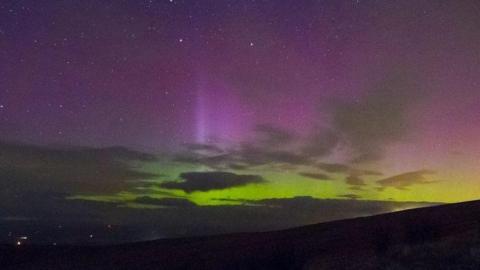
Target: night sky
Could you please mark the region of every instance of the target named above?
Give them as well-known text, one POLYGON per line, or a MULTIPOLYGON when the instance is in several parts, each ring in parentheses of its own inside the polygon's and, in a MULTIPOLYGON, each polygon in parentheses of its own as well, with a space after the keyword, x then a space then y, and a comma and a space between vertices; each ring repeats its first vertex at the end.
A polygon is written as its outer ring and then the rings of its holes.
POLYGON ((0 205, 0 227, 6 231, 19 222, 29 227, 89 224, 134 226, 136 240, 176 236, 276 229, 342 218, 386 212, 434 203, 466 201, 479 198, 480 142, 480 2, 475 0, 457 1, 418 0, 396 1, 278 1, 268 0, 212 1, 153 0, 147 1, 18 1, 0 2, 0 205))

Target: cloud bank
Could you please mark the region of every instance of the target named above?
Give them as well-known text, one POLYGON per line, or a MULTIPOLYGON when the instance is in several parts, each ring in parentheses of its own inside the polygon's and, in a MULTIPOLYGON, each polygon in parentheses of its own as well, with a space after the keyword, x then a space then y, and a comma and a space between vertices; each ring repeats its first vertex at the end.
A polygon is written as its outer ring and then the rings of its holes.
POLYGON ((430 180, 425 176, 435 174, 435 172, 430 170, 420 170, 418 171, 408 172, 383 179, 376 181, 379 185, 379 189, 382 190, 388 187, 392 187, 401 190, 407 190, 410 186, 418 184, 433 184, 439 181, 434 180, 430 180))
POLYGON ((257 184, 266 182, 260 175, 240 175, 228 172, 215 171, 213 172, 187 172, 180 174, 181 181, 171 181, 160 184, 161 187, 168 189, 179 189, 189 193, 196 191, 204 191, 224 189, 256 183, 257 184))

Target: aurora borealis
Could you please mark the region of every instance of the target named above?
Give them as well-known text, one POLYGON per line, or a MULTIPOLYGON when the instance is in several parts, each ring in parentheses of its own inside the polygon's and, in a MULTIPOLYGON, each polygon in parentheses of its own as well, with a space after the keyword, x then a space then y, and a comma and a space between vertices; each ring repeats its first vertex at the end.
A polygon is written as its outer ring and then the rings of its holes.
MULTIPOLYGON (((169 232, 157 236, 205 233, 202 228, 192 232, 176 232, 177 224, 194 224, 199 227, 222 227, 221 232, 250 228, 215 223, 227 211, 262 211, 269 223, 253 229, 268 229, 295 210, 304 218, 287 226, 402 209, 428 203, 458 202, 479 199, 480 121, 480 22, 478 1, 274 1, 270 0, 210 1, 155 0, 145 1, 25 1, 0 2, 0 203, 7 206, 0 211, 0 220, 69 220, 71 214, 80 220, 106 219, 119 224, 131 223, 144 213, 161 223, 168 219, 169 232), (286 213, 270 215, 264 206, 274 203, 286 213), (357 210, 372 201, 382 206, 357 210)), ((251 223, 262 222, 251 217, 251 223)))

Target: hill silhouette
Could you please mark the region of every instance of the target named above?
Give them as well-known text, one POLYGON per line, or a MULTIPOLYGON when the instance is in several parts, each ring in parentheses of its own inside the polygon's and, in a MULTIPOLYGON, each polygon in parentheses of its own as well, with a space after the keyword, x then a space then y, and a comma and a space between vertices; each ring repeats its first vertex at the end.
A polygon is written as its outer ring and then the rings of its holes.
POLYGON ((279 231, 252 233, 240 233, 215 236, 160 240, 119 245, 90 247, 80 246, 27 246, 19 248, 4 245, 0 250, 0 264, 3 269, 480 269, 480 201, 459 203, 414 209, 379 215, 317 224, 279 231))

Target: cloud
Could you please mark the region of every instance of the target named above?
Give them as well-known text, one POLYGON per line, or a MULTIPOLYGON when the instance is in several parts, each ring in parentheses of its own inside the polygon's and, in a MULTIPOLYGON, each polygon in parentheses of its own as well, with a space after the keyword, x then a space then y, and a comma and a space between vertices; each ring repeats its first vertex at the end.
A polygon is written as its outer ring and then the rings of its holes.
POLYGON ((311 163, 310 158, 302 153, 288 149, 289 144, 294 141, 295 136, 279 128, 267 125, 260 125, 255 128, 257 136, 253 142, 245 142, 231 149, 222 149, 215 145, 194 145, 194 148, 190 147, 187 151, 175 155, 173 160, 177 162, 205 165, 215 170, 226 170, 228 169, 241 170, 259 166, 270 166, 273 168, 280 164, 303 165, 307 165, 311 163), (215 149, 215 151, 203 151, 206 149, 215 149))
POLYGON ((301 172, 300 171, 299 175, 310 178, 320 180, 332 180, 332 179, 329 175, 321 173, 302 172, 301 172))
POLYGON ((306 165, 310 162, 309 161, 308 157, 287 151, 269 151, 271 152, 267 152, 263 153, 263 155, 268 162, 292 164, 299 165, 306 165))
POLYGON ((346 165, 347 164, 331 163, 318 163, 317 166, 321 169, 327 172, 332 173, 348 173, 350 170, 350 166, 346 165))
MULTIPOLYGON (((118 192, 128 190, 139 185, 144 185, 143 180, 156 178, 157 175, 139 171, 137 165, 142 162, 156 160, 156 156, 119 147, 96 148, 63 146, 50 147, 8 142, 0 142, 0 196, 1 200, 0 217, 14 217, 19 216, 35 220, 39 223, 50 222, 49 227, 67 223, 79 225, 85 223, 104 223, 107 218, 116 219, 122 214, 115 211, 121 203, 109 203, 79 200, 71 200, 65 199, 71 196, 81 194, 95 195, 114 194, 118 192)), ((17 228, 16 224, 12 229, 17 228)))
POLYGON ((335 148, 339 143, 340 139, 337 133, 330 129, 323 129, 317 127, 317 128, 314 134, 308 138, 301 150, 303 154, 309 157, 315 158, 316 157, 324 157, 329 155, 335 148))
POLYGON ((355 186, 357 190, 358 189, 361 188, 361 187, 366 185, 364 179, 358 175, 352 174, 353 175, 348 175, 345 180, 348 185, 355 186))
POLYGON ((349 199, 356 200, 361 198, 361 196, 356 194, 341 194, 343 195, 338 195, 338 197, 346 198, 349 199))
POLYGON ((379 190, 382 190, 388 187, 391 187, 402 190, 408 189, 411 185, 420 184, 431 184, 439 181, 431 180, 427 179, 426 175, 430 175, 436 172, 429 170, 418 170, 397 175, 376 181, 380 185, 379 190))
POLYGON ((228 163, 228 168, 234 170, 243 170, 248 169, 249 166, 247 165, 235 163, 230 163, 229 165, 228 163))
POLYGON ((115 208, 120 204, 116 203, 97 202, 82 200, 69 200, 65 199, 68 194, 37 190, 31 190, 26 188, 20 192, 16 191, 13 194, 12 190, 0 190, 0 198, 2 198, 2 207, 0 207, 0 216, 21 216, 32 219, 43 220, 60 220, 64 222, 91 222, 101 220, 103 215, 113 208, 115 208))
POLYGON ((383 174, 383 173, 378 171, 372 170, 358 170, 359 174, 373 176, 382 176, 383 174))
POLYGON ((321 163, 317 166, 329 173, 340 173, 352 175, 348 181, 357 185, 361 182, 359 177, 366 175, 381 175, 381 173, 373 170, 366 170, 355 167, 368 162, 379 161, 385 153, 387 146, 406 139, 413 130, 410 120, 414 108, 426 96, 426 92, 420 87, 418 82, 408 72, 401 70, 394 70, 387 73, 382 80, 366 89, 361 96, 346 100, 334 100, 324 107, 326 115, 329 119, 316 124, 310 134, 304 137, 296 135, 290 131, 268 124, 257 125, 254 129, 255 136, 252 140, 243 142, 228 149, 221 149, 214 145, 207 145, 192 147, 188 152, 178 156, 175 160, 188 163, 205 165, 214 170, 246 170, 259 166, 268 166, 273 169, 283 164, 292 166, 294 170, 300 170, 304 167, 314 168, 316 163, 322 160, 327 160, 338 149, 344 154, 345 164, 321 163))
POLYGON ((187 199, 179 198, 154 198, 147 196, 143 196, 135 199, 135 203, 158 206, 171 207, 193 207, 197 205, 191 201, 187 199))
POLYGON ((174 155, 173 161, 183 163, 202 165, 210 167, 212 169, 219 170, 223 170, 228 168, 237 166, 239 169, 243 166, 235 157, 233 152, 231 153, 220 152, 213 154, 212 153, 208 154, 204 152, 190 151, 192 152, 185 152, 178 154, 174 155))
POLYGON ((114 146, 112 147, 101 148, 81 147, 68 147, 64 150, 69 150, 74 151, 76 150, 81 152, 84 154, 102 158, 116 160, 114 159, 119 159, 128 161, 132 160, 143 161, 147 162, 150 161, 157 161, 157 156, 150 154, 128 149, 128 148, 120 146, 114 146))
POLYGON ((171 181, 162 183, 160 186, 163 188, 184 190, 185 192, 204 191, 215 190, 248 185, 249 184, 266 182, 260 175, 241 175, 228 172, 218 171, 213 172, 188 172, 180 174, 182 181, 178 182, 171 181))
POLYGON ((265 145, 269 147, 285 146, 285 144, 289 144, 295 140, 295 136, 287 130, 283 129, 267 124, 261 124, 256 126, 254 130, 259 138, 257 138, 258 142, 265 145))
MULTIPOLYGON (((325 164, 324 168, 327 172, 336 173, 352 173, 350 165, 379 160, 383 157, 386 146, 404 139, 412 130, 409 119, 411 110, 426 94, 407 72, 394 71, 387 74, 385 78, 365 91, 364 95, 354 100, 335 100, 327 105, 327 113, 330 117, 329 123, 318 123, 309 136, 303 137, 298 136, 287 130, 268 124, 261 124, 254 127, 255 137, 250 141, 244 142, 238 147, 217 152, 217 156, 207 155, 198 155, 198 151, 193 151, 177 161, 203 164, 217 170, 222 169, 246 169, 257 166, 275 166, 279 164, 289 164, 295 166, 311 166, 321 158, 329 157, 338 147, 348 150, 348 164, 325 164)), ((355 174, 360 175, 381 175, 377 172, 365 170, 361 173, 358 168, 355 174)))
POLYGON ((52 192, 65 194, 92 193, 112 193, 124 190, 133 184, 146 179, 155 178, 155 174, 139 171, 136 166, 139 162, 152 161, 156 159, 154 155, 129 150, 122 147, 97 148, 81 147, 44 147, 24 144, 0 142, 0 189, 9 190, 9 194, 16 194, 29 191, 42 192, 52 192))
POLYGON ((350 147, 353 151, 352 161, 357 162, 372 161, 380 159, 383 155, 385 146, 389 144, 403 139, 411 130, 409 119, 409 113, 413 106, 418 103, 424 95, 424 91, 420 89, 417 83, 413 80, 404 72, 392 72, 385 79, 368 90, 362 98, 351 101, 336 101, 330 108, 332 126, 331 127, 341 139, 342 143, 350 147))
POLYGON ((211 144, 190 143, 189 143, 188 144, 184 144, 184 147, 189 150, 193 152, 197 152, 216 153, 222 153, 223 151, 222 149, 215 145, 211 144))
POLYGON ((310 163, 310 157, 305 155, 297 150, 293 149, 293 145, 299 138, 287 130, 267 124, 256 125, 254 130, 256 135, 253 141, 245 142, 240 146, 239 150, 234 153, 237 162, 251 166, 274 165, 280 164, 302 165, 306 165, 310 163))
POLYGON ((361 169, 355 168, 345 164, 335 163, 319 163, 315 166, 327 172, 332 173, 346 174, 347 175, 345 179, 347 184, 351 186, 351 189, 356 190, 360 190, 366 185, 363 176, 380 176, 384 174, 376 170, 361 169))
MULTIPOLYGON (((315 162, 314 158, 303 153, 292 150, 281 150, 280 147, 271 147, 272 143, 262 143, 258 144, 252 143, 243 143, 238 150, 230 149, 216 152, 222 153, 213 155, 201 154, 197 152, 184 153, 175 157, 175 161, 195 164, 199 164, 207 166, 214 170, 222 171, 229 170, 247 170, 259 166, 268 166, 269 169, 274 170, 298 172, 299 175, 315 179, 324 180, 328 180, 332 179, 328 173, 343 174, 347 175, 347 183, 356 187, 365 185, 361 176, 376 176, 383 175, 382 173, 374 170, 357 168, 347 164, 337 163, 315 162), (306 168, 316 170, 321 169, 327 173, 313 173, 300 171, 306 168)), ((290 138, 286 134, 281 138, 290 138)), ((263 127, 270 132, 272 129, 263 127)), ((211 148, 202 146, 202 148, 211 148)), ((279 138, 274 141, 279 141, 279 138)))

